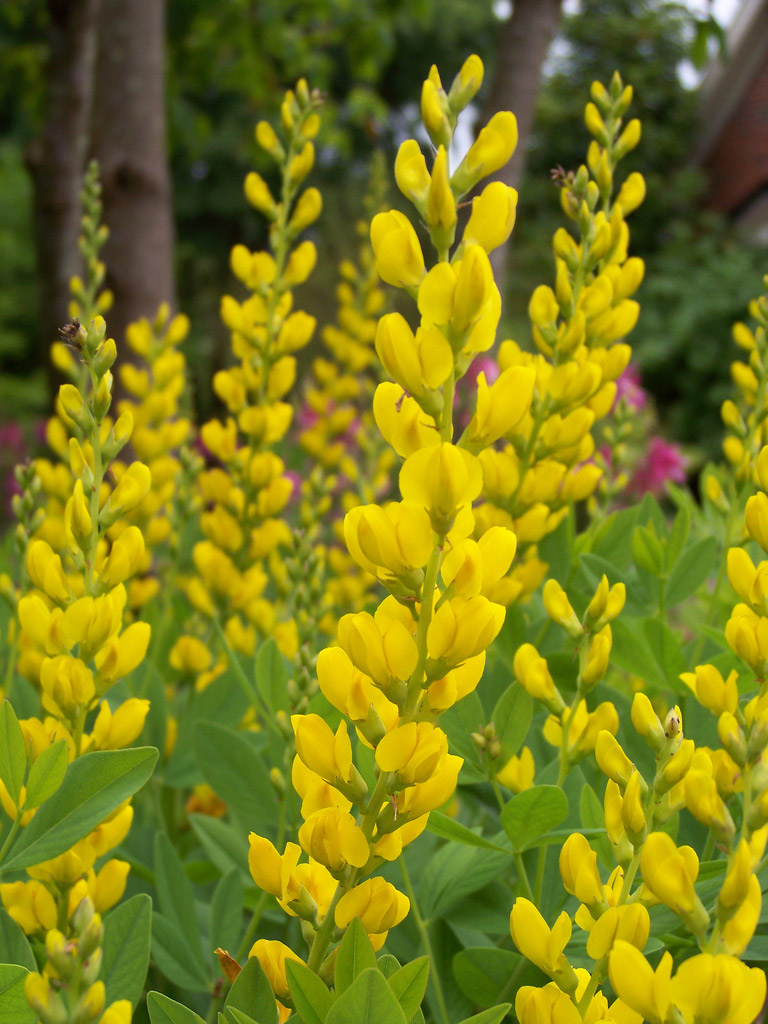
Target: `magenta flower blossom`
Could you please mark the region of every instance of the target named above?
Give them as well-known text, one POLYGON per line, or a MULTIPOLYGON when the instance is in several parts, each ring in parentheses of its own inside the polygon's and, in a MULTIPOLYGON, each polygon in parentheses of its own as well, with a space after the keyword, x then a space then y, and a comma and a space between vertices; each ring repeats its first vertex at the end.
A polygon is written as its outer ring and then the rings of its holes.
POLYGON ((629 407, 641 412, 646 406, 648 400, 647 395, 641 385, 641 376, 639 368, 636 364, 630 363, 616 381, 617 388, 614 406, 623 398, 629 407))
POLYGON ((653 437, 649 441, 646 453, 636 467, 628 486, 628 491, 638 497, 650 492, 655 498, 663 495, 667 481, 680 484, 685 482, 688 460, 679 447, 659 437, 653 437))

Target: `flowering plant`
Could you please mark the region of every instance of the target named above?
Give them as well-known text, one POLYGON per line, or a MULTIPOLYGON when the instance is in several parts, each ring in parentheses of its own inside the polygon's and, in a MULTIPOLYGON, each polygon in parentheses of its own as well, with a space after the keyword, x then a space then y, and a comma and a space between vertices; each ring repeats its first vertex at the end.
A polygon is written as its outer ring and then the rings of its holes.
POLYGON ((530 298, 531 344, 497 339, 502 304, 488 257, 514 230, 517 192, 493 178, 517 145, 514 114, 495 113, 459 161, 452 160, 456 122, 483 84, 483 63, 471 55, 446 89, 434 66, 424 83, 420 110, 431 151, 410 138, 399 147, 393 175, 408 209, 375 207, 367 243, 341 270, 338 324, 328 328, 292 434, 295 352, 310 341, 316 322, 293 298, 318 259, 314 242, 301 236, 322 214, 319 190, 304 185, 312 170, 321 99, 302 81, 283 98, 278 127, 261 120, 255 138, 274 163, 274 182, 249 173, 245 196, 270 225, 266 250, 234 246, 231 267, 245 295, 221 301, 234 361, 212 383, 228 414, 194 427, 182 345, 189 324, 165 308, 127 333, 136 360, 119 368, 125 398, 112 410, 116 343, 107 336, 98 182, 92 171, 85 188, 85 280, 72 283, 76 308, 53 357, 69 375, 46 433, 54 454, 19 473, 15 575, 4 575, 4 700, 0 708, 0 1019, 22 1024, 227 1024, 420 1022, 751 1024, 764 1004, 768 953, 761 910, 768 832, 768 605, 765 582, 768 551, 768 295, 755 300, 733 337, 747 359, 731 367, 738 393, 723 406, 725 461, 703 472, 700 504, 681 485, 680 464, 665 467, 669 505, 660 504, 661 441, 650 443, 645 483, 630 483, 627 458, 642 392, 628 369, 644 264, 630 253, 629 217, 644 199, 644 179, 621 164, 641 139, 629 85, 594 82, 584 118, 591 139, 584 164, 557 179, 565 225, 553 236, 554 277, 530 298), (305 454, 303 480, 289 476, 294 444, 305 454), (380 282, 396 290, 396 312, 380 282))

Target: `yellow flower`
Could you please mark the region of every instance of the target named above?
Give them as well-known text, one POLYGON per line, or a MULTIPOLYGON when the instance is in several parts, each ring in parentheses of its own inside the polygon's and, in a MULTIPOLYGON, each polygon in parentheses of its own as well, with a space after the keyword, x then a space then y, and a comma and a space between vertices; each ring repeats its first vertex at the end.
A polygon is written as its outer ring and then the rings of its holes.
POLYGON ((468 243, 477 243, 488 253, 507 241, 514 226, 518 199, 518 192, 498 180, 488 184, 479 195, 472 200, 472 212, 463 232, 463 242, 468 243))
POLYGON ((299 963, 306 963, 286 945, 277 940, 258 939, 249 951, 249 957, 255 957, 259 962, 276 997, 284 1001, 290 999, 290 992, 286 972, 286 960, 292 960, 299 963))
POLYGON ((427 510, 435 530, 444 535, 449 531, 461 506, 471 503, 480 493, 482 486, 482 472, 478 460, 466 450, 445 442, 438 445, 432 445, 415 452, 407 458, 400 472, 400 488, 404 499, 414 502, 427 510))
POLYGON ((653 896, 683 918, 695 932, 700 932, 707 925, 709 918, 707 913, 695 891, 694 885, 699 869, 699 862, 695 851, 689 846, 678 847, 668 834, 661 832, 653 832, 647 838, 642 849, 640 865, 644 883, 653 896))
POLYGON ((310 816, 299 830, 299 841, 303 849, 313 858, 321 863, 333 873, 341 871, 349 864, 361 869, 368 861, 370 854, 369 844, 363 832, 349 813, 334 807, 320 809, 310 816))
POLYGON ((565 991, 569 992, 575 990, 577 982, 576 975, 565 957, 564 950, 570 938, 572 927, 570 918, 565 911, 560 914, 551 930, 534 904, 522 897, 518 897, 510 914, 510 926, 511 936, 517 947, 524 956, 552 978, 565 991))
POLYGON ((525 745, 519 755, 513 755, 496 776, 496 780, 514 793, 518 793, 528 789, 533 785, 535 774, 535 765, 533 755, 529 748, 525 745))
POLYGON ((428 722, 411 722, 400 726, 383 737, 376 748, 375 759, 382 771, 396 773, 403 787, 427 781, 448 754, 448 738, 442 730, 428 722))
POLYGON ((379 274, 384 281, 397 287, 417 287, 425 273, 424 260, 419 241, 413 226, 406 216, 398 211, 392 210, 388 212, 377 214, 371 222, 371 241, 379 274))
POLYGON ((359 918, 367 933, 382 933, 399 924, 406 916, 410 907, 410 901, 390 883, 378 876, 366 880, 343 895, 336 906, 334 913, 334 919, 338 928, 345 929, 354 918, 359 918))
POLYGON ((603 887, 597 866, 597 856, 590 846, 588 840, 580 833, 575 833, 568 837, 561 850, 559 861, 560 872, 565 889, 588 907, 603 902, 603 887))
POLYGON ((601 959, 611 951, 616 941, 627 941, 639 950, 643 949, 648 939, 650 931, 650 916, 647 909, 640 903, 609 907, 595 922, 590 931, 587 946, 588 955, 595 960, 601 959))

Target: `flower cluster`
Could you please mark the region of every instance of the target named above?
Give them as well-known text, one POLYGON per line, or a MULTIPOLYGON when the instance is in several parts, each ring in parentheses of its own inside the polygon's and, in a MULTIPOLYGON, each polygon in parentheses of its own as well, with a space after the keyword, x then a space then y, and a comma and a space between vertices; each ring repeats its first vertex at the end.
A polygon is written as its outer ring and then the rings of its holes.
POLYGON ((192 552, 197 574, 187 584, 186 593, 193 606, 206 618, 221 619, 229 647, 248 656, 253 653, 259 636, 274 635, 285 653, 292 657, 296 649, 295 623, 279 620, 273 596, 267 593, 269 560, 278 584, 283 574, 275 552, 290 536, 287 524, 278 517, 291 496, 292 485, 282 460, 271 450, 286 434, 292 421, 292 407, 283 400, 297 376, 294 353, 308 343, 315 329, 315 318, 293 307, 293 289, 308 279, 318 258, 312 241, 296 242, 298 236, 319 217, 322 203, 319 191, 312 187, 300 190, 314 163, 313 139, 319 129, 318 100, 302 79, 285 97, 281 109, 283 142, 269 123, 261 120, 256 129, 256 141, 281 171, 280 197, 275 200, 266 181, 254 171, 245 178, 245 196, 270 224, 270 251, 251 252, 245 245, 236 245, 231 252, 231 269, 250 294, 243 302, 225 295, 221 307, 222 319, 231 333, 233 352, 238 364, 215 375, 214 390, 230 412, 225 422, 214 419, 201 427, 202 443, 219 465, 202 472, 198 481, 205 506, 199 521, 205 537, 192 552))
POLYGON ((480 395, 501 388, 510 370, 528 369, 535 377, 535 395, 528 414, 496 436, 504 442, 481 453, 485 503, 480 514, 481 529, 503 524, 516 532, 522 556, 498 595, 506 604, 537 589, 547 569, 536 555, 536 544, 560 523, 571 503, 591 497, 602 472, 590 458, 594 453, 593 424, 608 414, 614 403, 617 379, 630 361, 631 348, 623 341, 636 324, 640 307, 632 297, 644 278, 644 261, 628 255, 629 231, 625 218, 641 204, 645 193, 644 179, 637 171, 629 175, 613 198, 616 165, 640 140, 640 123, 637 119, 622 123, 633 94, 630 86, 624 87, 617 73, 608 88, 595 81, 586 111, 586 125, 593 137, 584 166, 560 179, 562 207, 578 236, 561 227, 554 235, 555 286, 541 285, 533 292, 528 309, 537 355, 525 351, 514 341, 504 341, 499 352, 500 379, 490 388, 480 381, 480 395))
POLYGON ((291 780, 303 803, 298 845, 290 843, 281 855, 267 839, 251 834, 251 872, 257 884, 310 926, 309 967, 320 970, 330 947, 354 916, 359 918, 377 946, 408 910, 408 899, 372 871, 394 858, 424 829, 430 811, 444 804, 453 794, 463 759, 449 753, 447 736, 436 722, 438 715, 476 687, 484 668, 485 652, 504 622, 504 608, 488 596, 509 567, 517 546, 514 534, 502 525, 491 528, 475 541, 473 505, 483 486, 479 453, 528 414, 535 378, 531 368, 510 368, 499 387, 484 394, 463 436, 454 440, 453 408, 456 383, 477 353, 492 346, 501 308, 487 253, 507 239, 512 227, 515 192, 494 182, 477 198, 457 245, 458 204, 462 196, 508 160, 517 141, 513 114, 495 114, 453 173, 447 157, 457 116, 481 87, 483 64, 474 55, 467 60, 447 93, 434 66, 422 91, 422 118, 437 151, 431 169, 415 139, 402 143, 395 166, 397 184, 427 225, 437 259, 429 270, 412 220, 396 209, 376 215, 371 224, 371 237, 377 270, 385 281, 407 291, 415 301, 421 318, 415 332, 400 313, 388 313, 377 322, 376 353, 394 381, 379 384, 374 397, 374 413, 379 430, 401 459, 399 502, 357 505, 345 516, 344 535, 351 557, 390 591, 375 611, 345 614, 338 626, 338 644, 319 653, 317 679, 325 698, 345 716, 335 731, 317 714, 292 716, 297 752, 291 780), (373 749, 375 769, 367 780, 356 765, 348 721, 357 731, 358 743, 373 749))

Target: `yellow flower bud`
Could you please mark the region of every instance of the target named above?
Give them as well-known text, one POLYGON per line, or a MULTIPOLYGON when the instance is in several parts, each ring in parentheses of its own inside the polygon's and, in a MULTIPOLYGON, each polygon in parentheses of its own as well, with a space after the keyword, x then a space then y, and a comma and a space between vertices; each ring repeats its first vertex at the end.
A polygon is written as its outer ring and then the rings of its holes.
POLYGON ((355 917, 360 920, 367 933, 379 934, 387 931, 401 922, 409 911, 410 901, 390 883, 379 876, 365 880, 343 895, 336 906, 334 913, 334 918, 337 928, 345 929, 355 917))
POLYGON ((311 187, 303 192, 297 202, 288 224, 288 229, 292 234, 297 234, 316 221, 322 210, 322 196, 317 188, 311 187))
POLYGON ((513 670, 518 681, 531 696, 542 701, 556 713, 560 713, 565 707, 563 700, 556 688, 545 659, 541 656, 533 645, 526 643, 519 648, 514 657, 513 670))
POLYGON ((399 479, 401 492, 405 501, 413 501, 428 511, 435 531, 444 535, 449 531, 461 506, 471 503, 479 494, 482 487, 482 472, 478 460, 464 449, 445 442, 438 445, 432 445, 415 452, 407 458, 401 470, 399 479))
POLYGON ((570 918, 564 910, 555 922, 551 930, 534 904, 522 897, 518 897, 510 914, 510 925, 511 937, 522 954, 556 982, 560 988, 567 992, 575 991, 577 984, 576 975, 565 957, 564 950, 570 938, 572 927, 570 918))
POLYGON ((472 211, 463 233, 463 240, 466 244, 475 243, 479 245, 488 253, 506 242, 512 231, 515 222, 518 198, 517 191, 501 182, 495 181, 488 184, 479 195, 472 200, 472 211))
POLYGON ((468 152, 452 177, 452 184, 456 192, 460 195, 468 191, 482 178, 491 174, 502 167, 511 157, 517 145, 517 123, 513 113, 506 111, 495 113, 486 126, 482 128, 468 152))
POLYGON ((384 281, 398 287, 417 287, 425 273, 424 259, 416 232, 407 217, 398 211, 392 210, 386 213, 376 214, 371 223, 371 241, 376 261, 377 270, 384 281))
POLYGON ((694 885, 699 869, 699 862, 695 851, 689 846, 677 847, 670 836, 661 832, 653 832, 646 838, 641 855, 641 872, 645 884, 654 897, 674 911, 696 932, 700 932, 708 924, 708 915, 695 891, 694 885))
POLYGON ((352 815, 335 807, 329 807, 317 811, 308 818, 299 830, 299 841, 303 849, 314 859, 329 869, 332 873, 341 871, 349 864, 360 869, 366 864, 371 854, 368 841, 352 815))
POLYGON ((609 907, 594 924, 590 931, 587 946, 588 955, 595 960, 599 960, 608 955, 617 940, 628 942, 641 951, 648 940, 650 929, 650 916, 647 909, 641 904, 635 904, 609 907))
POLYGON ((565 890, 589 907, 603 902, 603 887, 597 866, 597 856, 590 846, 585 836, 580 833, 574 833, 568 837, 561 850, 559 861, 559 868, 565 890))
POLYGON ((630 778, 635 770, 634 765, 627 756, 620 744, 608 730, 603 730, 598 734, 595 749, 595 757, 598 764, 603 773, 619 785, 622 789, 626 788, 630 778))
POLYGON ((532 752, 526 745, 521 751, 519 755, 514 755, 496 775, 497 781, 513 792, 518 793, 527 790, 533 785, 535 774, 535 764, 532 752))
POLYGON ((583 634, 583 630, 563 588, 555 579, 551 578, 546 583, 543 589, 542 596, 545 609, 550 618, 564 629, 572 639, 579 639, 583 634))
POLYGON ((399 148, 395 163, 395 179, 400 191, 418 207, 422 206, 426 199, 430 186, 431 181, 424 156, 418 143, 415 139, 410 139, 403 142, 399 148))
POLYGON ((304 964, 305 962, 286 945, 278 940, 258 939, 251 948, 248 955, 257 959, 277 999, 287 1002, 290 998, 290 991, 287 979, 286 968, 286 961, 290 960, 304 964))

